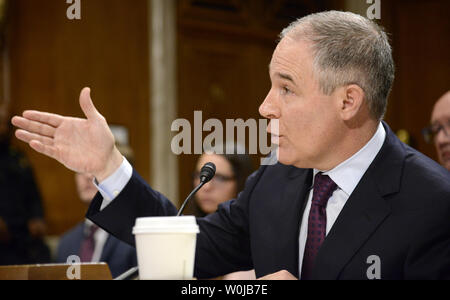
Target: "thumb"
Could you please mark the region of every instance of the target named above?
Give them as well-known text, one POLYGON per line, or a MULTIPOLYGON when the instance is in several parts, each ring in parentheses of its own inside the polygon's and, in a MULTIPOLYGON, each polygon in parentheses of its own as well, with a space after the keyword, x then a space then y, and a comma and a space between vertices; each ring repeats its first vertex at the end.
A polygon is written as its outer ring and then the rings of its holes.
POLYGON ((87 118, 88 119, 97 119, 102 117, 102 116, 97 110, 94 105, 90 96, 90 92, 91 92, 90 88, 84 88, 81 92, 79 102, 80 102, 80 106, 82 110, 87 118))

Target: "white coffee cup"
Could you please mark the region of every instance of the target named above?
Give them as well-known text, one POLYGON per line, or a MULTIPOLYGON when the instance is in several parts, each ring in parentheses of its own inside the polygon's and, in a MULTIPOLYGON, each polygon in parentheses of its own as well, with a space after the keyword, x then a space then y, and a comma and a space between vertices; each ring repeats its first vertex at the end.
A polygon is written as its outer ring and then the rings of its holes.
POLYGON ((189 280, 193 279, 195 256, 196 240, 199 229, 194 216, 184 216, 182 217, 157 217, 141 218, 137 219, 133 232, 135 236, 139 270, 139 276, 141 280, 189 280))

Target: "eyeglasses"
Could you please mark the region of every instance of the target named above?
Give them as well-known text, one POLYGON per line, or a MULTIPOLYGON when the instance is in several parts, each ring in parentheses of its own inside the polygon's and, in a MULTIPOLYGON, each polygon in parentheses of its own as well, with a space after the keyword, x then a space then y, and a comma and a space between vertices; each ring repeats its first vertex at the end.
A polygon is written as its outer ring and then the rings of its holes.
POLYGON ((440 133, 442 131, 444 132, 445 137, 450 137, 450 121, 449 119, 447 123, 448 124, 444 125, 437 123, 432 125, 422 130, 422 134, 424 138, 427 143, 432 143, 440 133))
MULTIPOLYGON (((228 176, 218 173, 217 172, 210 182, 215 185, 222 185, 228 182, 236 180, 236 177, 234 176, 228 176)), ((192 175, 194 183, 196 184, 200 182, 200 173, 198 172, 196 172, 192 175)))

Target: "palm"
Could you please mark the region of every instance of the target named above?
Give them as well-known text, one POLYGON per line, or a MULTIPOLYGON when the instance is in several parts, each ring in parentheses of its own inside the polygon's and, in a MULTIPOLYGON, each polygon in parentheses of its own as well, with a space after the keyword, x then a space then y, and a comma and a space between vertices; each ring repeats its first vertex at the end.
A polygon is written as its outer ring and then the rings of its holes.
POLYGON ((109 129, 100 122, 96 123, 90 120, 71 118, 65 118, 59 127, 55 130, 54 141, 55 153, 54 158, 71 170, 80 173, 85 173, 94 174, 101 169, 104 164, 105 153, 110 152, 114 145, 113 138, 109 134, 109 129))
POLYGON ((83 119, 67 117, 46 113, 34 111, 28 111, 24 112, 23 117, 14 117, 12 121, 14 125, 20 128, 15 135, 21 140, 28 143, 33 149, 54 159, 61 163, 72 171, 102 176, 109 170, 112 165, 117 165, 117 155, 114 145, 114 138, 105 120, 95 108, 90 97, 90 89, 84 89, 80 96, 80 106, 88 119, 83 119))

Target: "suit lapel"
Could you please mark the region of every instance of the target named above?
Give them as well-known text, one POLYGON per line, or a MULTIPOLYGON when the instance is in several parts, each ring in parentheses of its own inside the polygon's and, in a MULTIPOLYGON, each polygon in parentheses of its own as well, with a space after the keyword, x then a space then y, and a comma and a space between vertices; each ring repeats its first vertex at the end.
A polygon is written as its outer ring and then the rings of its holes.
POLYGON ((390 206, 385 197, 388 195, 399 192, 403 166, 406 155, 404 146, 397 138, 386 124, 384 124, 387 134, 385 143, 376 158, 363 177, 344 207, 330 232, 326 238, 318 254, 315 267, 313 273, 313 278, 328 279, 332 280, 337 279, 342 271, 352 258, 370 237, 372 234, 389 215, 391 211, 390 206))
MULTIPOLYGON (((298 257, 299 251, 298 242, 303 213, 306 205, 308 195, 311 188, 313 173, 311 169, 307 171, 293 168, 289 174, 289 181, 284 192, 281 203, 288 204, 287 209, 292 216, 293 224, 289 224, 287 228, 292 228, 290 235, 296 245, 295 250, 292 256, 296 258, 296 259, 288 263, 288 271, 295 276, 299 278, 298 269, 299 264, 298 257)), ((285 222, 286 218, 281 218, 279 222, 285 222)), ((286 212, 285 217, 287 216, 288 212, 286 212)))
POLYGON ((257 277, 274 273, 285 269, 294 275, 298 275, 298 242, 301 213, 307 193, 311 184, 313 171, 278 165, 268 170, 270 171, 264 175, 267 177, 260 181, 261 186, 255 189, 250 202, 251 217, 250 221, 253 256, 257 277))

